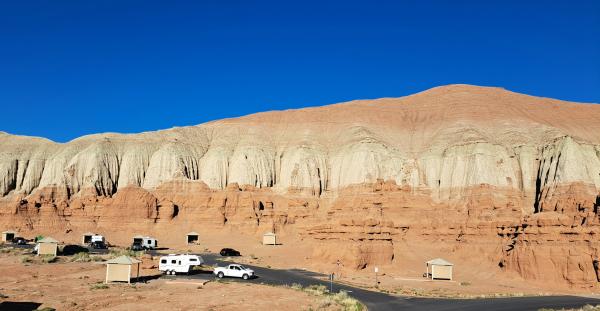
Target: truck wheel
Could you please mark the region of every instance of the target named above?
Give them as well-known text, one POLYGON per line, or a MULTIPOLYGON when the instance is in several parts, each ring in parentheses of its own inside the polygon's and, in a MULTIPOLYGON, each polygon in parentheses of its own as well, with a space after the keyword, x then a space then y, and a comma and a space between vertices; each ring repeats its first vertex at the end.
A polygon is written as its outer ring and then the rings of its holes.
POLYGON ((248 280, 249 278, 250 277, 246 274, 245 274, 241 277, 245 280, 248 280))
POLYGON ((220 272, 217 274, 218 278, 223 278, 224 277, 224 273, 222 272, 220 272))

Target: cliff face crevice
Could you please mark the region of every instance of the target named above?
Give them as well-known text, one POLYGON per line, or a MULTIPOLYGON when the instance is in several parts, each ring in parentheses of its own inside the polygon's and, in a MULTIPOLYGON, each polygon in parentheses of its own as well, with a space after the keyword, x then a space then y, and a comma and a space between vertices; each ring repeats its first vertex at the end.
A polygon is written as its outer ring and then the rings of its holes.
POLYGON ((137 134, 101 134, 86 136, 61 145, 44 139, 0 133, 0 226, 32 231, 90 230, 97 228, 152 232, 175 228, 183 230, 196 224, 257 234, 275 230, 314 245, 314 257, 326 261, 341 260, 358 270, 375 264, 395 265, 409 254, 408 247, 422 248, 424 253, 441 257, 440 252, 462 254, 477 249, 487 261, 500 269, 515 271, 527 278, 587 286, 595 279, 593 262, 599 254, 597 245, 600 179, 600 107, 527 96, 493 88, 452 85, 401 98, 356 101, 316 108, 268 112, 192 126, 137 134), (347 252, 335 252, 342 245, 347 252))

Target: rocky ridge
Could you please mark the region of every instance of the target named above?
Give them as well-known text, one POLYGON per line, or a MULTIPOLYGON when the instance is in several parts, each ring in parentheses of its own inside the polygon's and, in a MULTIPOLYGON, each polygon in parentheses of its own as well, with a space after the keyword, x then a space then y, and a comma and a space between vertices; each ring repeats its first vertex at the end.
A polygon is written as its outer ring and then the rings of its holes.
POLYGON ((406 97, 355 101, 321 107, 262 113, 193 126, 136 134, 101 134, 85 136, 61 145, 44 139, 0 134, 0 224, 22 230, 63 230, 86 231, 96 228, 119 228, 126 231, 160 231, 175 225, 182 230, 198 224, 253 233, 274 230, 315 245, 315 256, 331 262, 340 259, 357 270, 375 264, 394 265, 407 249, 418 248, 418 243, 442 244, 457 255, 478 249, 498 269, 515 271, 526 279, 559 281, 572 286, 597 287, 599 211, 600 165, 600 106, 527 96, 496 88, 451 84, 406 97), (347 245, 346 252, 335 251, 340 244, 347 245))

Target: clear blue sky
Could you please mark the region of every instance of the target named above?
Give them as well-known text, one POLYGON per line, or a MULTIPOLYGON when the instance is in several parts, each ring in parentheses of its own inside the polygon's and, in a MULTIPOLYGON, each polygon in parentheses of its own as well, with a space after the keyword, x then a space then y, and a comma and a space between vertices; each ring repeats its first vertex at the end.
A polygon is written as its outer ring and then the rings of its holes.
POLYGON ((0 104, 2 108, 1 131, 17 134, 41 136, 63 142, 85 134, 100 132, 134 132, 197 124, 220 118, 238 116, 260 111, 320 105, 355 99, 403 96, 436 86, 455 83, 498 86, 519 92, 574 101, 600 103, 600 1, 466 1, 260 1, 24 1, 0 1, 0 104))

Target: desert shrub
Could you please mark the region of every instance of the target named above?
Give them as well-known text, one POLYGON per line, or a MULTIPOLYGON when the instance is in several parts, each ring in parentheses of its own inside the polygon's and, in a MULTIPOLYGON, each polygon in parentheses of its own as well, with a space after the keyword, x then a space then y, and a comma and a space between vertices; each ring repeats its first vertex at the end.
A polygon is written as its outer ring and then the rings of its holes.
POLYGON ((334 299, 330 296, 326 296, 320 300, 318 306, 317 310, 327 309, 328 308, 335 304, 335 303, 334 299))
POLYGON ((363 305, 357 300, 349 296, 347 292, 343 290, 333 295, 332 294, 333 301, 342 306, 344 311, 362 311, 363 309, 363 305))
POLYGON ((31 257, 32 256, 24 256, 21 258, 21 262, 24 263, 31 263, 33 261, 31 257))
POLYGON ((97 283, 99 284, 93 284, 90 288, 90 289, 95 290, 103 289, 107 289, 110 287, 106 284, 102 283, 97 283))
POLYGON ((327 287, 323 285, 311 285, 305 288, 304 287, 304 291, 316 296, 322 296, 328 293, 327 287))
POLYGON ((470 286, 471 284, 470 282, 465 281, 458 283, 462 286, 470 286))
POLYGON ((57 257, 53 255, 42 255, 40 258, 42 263, 52 263, 57 261, 57 257))
POLYGON ((114 249, 114 248, 110 250, 110 254, 112 258, 114 258, 125 255, 126 256, 140 258, 144 252, 142 251, 135 251, 128 249, 114 249))
POLYGON ((56 256, 50 255, 42 255, 41 260, 44 263, 52 263, 57 262, 58 258, 56 256))
POLYGON ((303 289, 302 285, 301 285, 297 283, 293 283, 291 286, 291 288, 297 290, 301 290, 303 289))
POLYGON ((91 260, 91 259, 90 255, 86 252, 80 252, 71 257, 70 260, 72 262, 90 262, 91 260))
POLYGON ((4 248, 0 249, 0 253, 9 254, 13 255, 16 254, 22 254, 24 253, 23 249, 16 248, 10 247, 6 248, 4 248))
POLYGON ((94 262, 99 262, 104 261, 104 258, 100 256, 90 256, 91 260, 94 262))
POLYGON ((593 306, 588 304, 580 308, 570 309, 560 309, 546 308, 538 309, 538 311, 600 311, 600 305, 593 306))
POLYGON ((349 296, 347 292, 343 290, 337 293, 333 294, 328 291, 326 286, 322 285, 311 285, 307 287, 303 288, 298 284, 292 284, 291 288, 301 290, 315 296, 321 296, 322 298, 318 301, 318 305, 317 310, 327 309, 333 306, 337 306, 341 307, 341 310, 348 311, 362 311, 365 309, 362 303, 355 299, 349 296))

